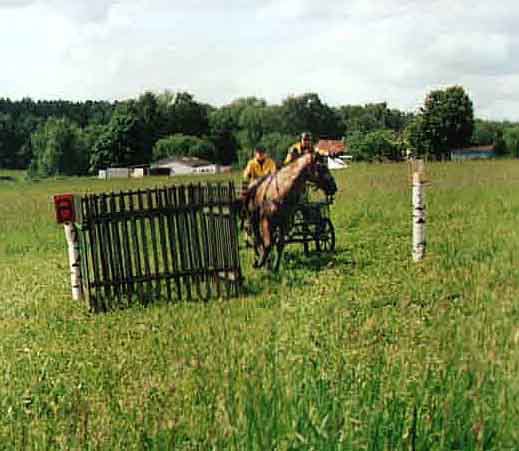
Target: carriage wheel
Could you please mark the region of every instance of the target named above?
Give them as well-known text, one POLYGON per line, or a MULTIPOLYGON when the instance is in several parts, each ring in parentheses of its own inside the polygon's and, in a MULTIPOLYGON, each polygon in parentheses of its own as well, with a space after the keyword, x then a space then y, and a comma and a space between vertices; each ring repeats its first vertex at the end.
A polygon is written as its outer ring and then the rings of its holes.
POLYGON ((330 219, 324 217, 321 222, 319 235, 316 241, 316 247, 318 252, 331 252, 335 251, 335 246, 336 242, 335 231, 334 227, 330 219))

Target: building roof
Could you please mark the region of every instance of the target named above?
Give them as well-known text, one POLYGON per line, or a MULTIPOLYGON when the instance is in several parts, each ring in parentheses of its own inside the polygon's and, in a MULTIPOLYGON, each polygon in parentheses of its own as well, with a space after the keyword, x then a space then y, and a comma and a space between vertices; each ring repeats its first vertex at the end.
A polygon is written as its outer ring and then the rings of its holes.
POLYGON ((316 147, 319 152, 328 155, 337 155, 345 152, 346 148, 345 143, 341 140, 321 140, 317 143, 316 147))
POLYGON ((178 164, 193 168, 211 165, 214 164, 206 160, 195 157, 171 157, 169 158, 162 159, 152 164, 155 166, 161 166, 171 164, 178 164))
POLYGON ((495 149, 494 145, 481 145, 479 146, 472 146, 461 148, 456 148, 449 150, 452 152, 464 153, 465 152, 487 152, 491 153, 495 151, 495 149))

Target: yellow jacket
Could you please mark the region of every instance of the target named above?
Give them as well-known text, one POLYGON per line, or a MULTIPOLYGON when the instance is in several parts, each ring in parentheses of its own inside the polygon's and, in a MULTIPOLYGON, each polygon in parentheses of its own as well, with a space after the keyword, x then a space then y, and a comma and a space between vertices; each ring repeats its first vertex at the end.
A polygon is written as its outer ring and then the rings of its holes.
POLYGON ((262 164, 253 157, 248 163, 244 171, 243 176, 244 180, 254 180, 273 173, 276 172, 276 166, 275 162, 271 159, 266 157, 262 164))

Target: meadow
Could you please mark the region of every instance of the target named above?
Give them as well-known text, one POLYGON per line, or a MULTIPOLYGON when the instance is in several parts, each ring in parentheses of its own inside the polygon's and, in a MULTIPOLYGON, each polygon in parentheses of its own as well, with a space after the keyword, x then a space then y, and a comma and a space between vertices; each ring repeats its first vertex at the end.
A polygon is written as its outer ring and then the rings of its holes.
POLYGON ((244 296, 237 299, 155 305, 98 315, 90 314, 86 306, 71 301, 64 230, 55 224, 51 195, 66 192, 97 192, 173 183, 165 178, 110 181, 72 178, 27 183, 20 173, 0 173, 16 178, 0 182, 0 449, 243 449, 252 450, 519 449, 519 195, 519 161, 428 164, 427 171, 431 183, 427 186, 428 246, 425 262, 413 264, 410 251, 411 211, 408 167, 404 164, 354 165, 336 175, 340 191, 330 212, 337 231, 337 253, 327 257, 305 256, 297 246, 289 248, 280 274, 253 270, 251 251, 242 250, 246 280, 244 296))

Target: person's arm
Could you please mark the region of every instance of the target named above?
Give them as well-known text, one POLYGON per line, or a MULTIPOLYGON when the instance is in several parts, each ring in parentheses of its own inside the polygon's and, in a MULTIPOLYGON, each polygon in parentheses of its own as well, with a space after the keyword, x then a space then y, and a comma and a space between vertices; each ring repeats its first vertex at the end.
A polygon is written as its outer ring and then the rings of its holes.
POLYGON ((273 174, 277 171, 276 162, 275 164, 274 160, 270 159, 269 161, 268 174, 273 174))
POLYGON ((252 162, 249 161, 243 173, 243 178, 246 182, 247 181, 251 178, 252 174, 252 162))
POLYGON ((292 147, 290 148, 284 163, 287 164, 291 162, 296 158, 297 154, 296 148, 292 147))

